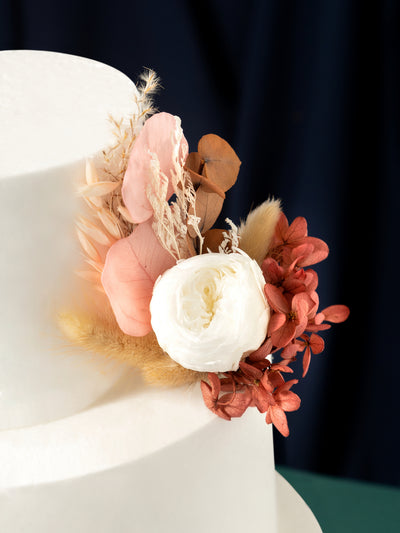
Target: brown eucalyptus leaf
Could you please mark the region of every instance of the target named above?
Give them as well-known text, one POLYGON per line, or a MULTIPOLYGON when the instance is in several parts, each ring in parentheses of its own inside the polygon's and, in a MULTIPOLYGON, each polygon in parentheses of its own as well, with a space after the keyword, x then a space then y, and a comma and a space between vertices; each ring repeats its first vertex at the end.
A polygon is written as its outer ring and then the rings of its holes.
POLYGON ((198 152, 202 160, 204 160, 204 166, 202 174, 218 185, 224 192, 230 189, 236 181, 241 164, 240 160, 231 146, 223 139, 217 135, 213 134, 209 134, 202 137, 198 144, 198 152))
POLYGON ((216 184, 205 176, 203 176, 188 168, 187 169, 191 178, 192 183, 197 191, 200 185, 204 192, 211 193, 215 193, 222 197, 221 198, 225 199, 225 194, 223 190, 216 184))
POLYGON ((196 235, 196 233, 194 237, 191 237, 190 234, 189 230, 193 227, 190 225, 188 225, 188 234, 186 235, 186 239, 189 252, 192 257, 196 255, 197 255, 196 249, 195 246, 195 239, 196 235))
POLYGON ((194 172, 195 174, 200 175, 201 173, 204 162, 201 158, 200 154, 197 152, 192 152, 188 154, 185 164, 185 168, 194 172))
POLYGON ((212 252, 218 253, 220 244, 223 242, 224 238, 223 233, 227 230, 219 229, 210 229, 204 234, 203 251, 205 254, 209 250, 212 252))
MULTIPOLYGON (((203 234, 211 228, 217 219, 221 211, 224 200, 219 195, 212 193, 206 193, 201 186, 196 193, 196 214, 200 219, 199 228, 202 234, 203 234)), ((190 230, 189 231, 190 236, 194 236, 190 230)))

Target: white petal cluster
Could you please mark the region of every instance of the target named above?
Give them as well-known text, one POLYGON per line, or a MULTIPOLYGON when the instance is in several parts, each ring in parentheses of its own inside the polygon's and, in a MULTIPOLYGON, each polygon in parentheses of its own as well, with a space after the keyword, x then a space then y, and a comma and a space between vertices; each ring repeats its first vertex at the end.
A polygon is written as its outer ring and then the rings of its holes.
POLYGON ((256 262, 243 253, 207 253, 178 262, 174 267, 166 271, 156 282, 150 306, 152 327, 160 345, 169 356, 183 367, 202 372, 224 372, 238 369, 240 360, 260 346, 266 337, 270 313, 263 289, 265 283, 261 269, 256 262))

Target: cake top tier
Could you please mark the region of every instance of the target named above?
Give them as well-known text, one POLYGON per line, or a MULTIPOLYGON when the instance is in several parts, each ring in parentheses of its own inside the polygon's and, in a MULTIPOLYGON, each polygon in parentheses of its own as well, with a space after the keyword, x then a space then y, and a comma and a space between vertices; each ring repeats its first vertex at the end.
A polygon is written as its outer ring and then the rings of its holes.
POLYGON ((84 58, 51 52, 20 50, 0 51, 0 178, 44 170, 56 166, 79 160, 97 152, 100 147, 107 147, 112 141, 112 129, 107 119, 108 114, 116 119, 132 115, 135 109, 134 96, 136 89, 132 81, 126 76, 112 67, 84 58))

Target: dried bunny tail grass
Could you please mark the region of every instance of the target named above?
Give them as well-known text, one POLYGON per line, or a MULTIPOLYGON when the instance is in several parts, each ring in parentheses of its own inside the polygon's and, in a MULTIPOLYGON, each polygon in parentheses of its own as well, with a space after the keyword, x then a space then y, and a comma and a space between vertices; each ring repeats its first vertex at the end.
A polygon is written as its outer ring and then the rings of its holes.
POLYGON ((281 211, 280 200, 269 199, 249 213, 245 222, 242 222, 239 228, 240 248, 261 265, 267 254, 274 234, 275 227, 278 221, 281 211))
POLYGON ((199 227, 199 219, 195 214, 196 194, 192 183, 183 167, 185 162, 184 157, 179 155, 181 141, 183 134, 180 124, 180 119, 176 116, 176 127, 173 133, 172 143, 174 147, 173 160, 173 167, 171 171, 171 182, 175 197, 174 201, 170 203, 167 198, 168 180, 167 176, 161 171, 160 164, 157 154, 152 154, 151 165, 151 179, 147 191, 147 196, 154 212, 153 228, 162 246, 177 260, 188 258, 192 255, 188 245, 187 232, 187 223, 189 222, 195 231, 201 244, 203 240, 199 227), (190 210, 194 210, 194 214, 189 214, 190 210))
POLYGON ((153 359, 150 363, 146 364, 141 367, 143 377, 147 383, 159 386, 177 386, 194 384, 207 378, 207 374, 187 369, 181 366, 165 354, 168 359, 163 358, 158 360, 153 359))
POLYGON ((110 312, 110 316, 99 316, 94 313, 74 312, 63 312, 58 315, 58 324, 63 333, 72 343, 90 351, 104 355, 112 359, 141 369, 145 380, 150 384, 166 386, 175 386, 194 383, 205 377, 201 373, 186 369, 177 364, 161 349, 153 332, 143 337, 132 337, 123 333, 113 319, 110 312))

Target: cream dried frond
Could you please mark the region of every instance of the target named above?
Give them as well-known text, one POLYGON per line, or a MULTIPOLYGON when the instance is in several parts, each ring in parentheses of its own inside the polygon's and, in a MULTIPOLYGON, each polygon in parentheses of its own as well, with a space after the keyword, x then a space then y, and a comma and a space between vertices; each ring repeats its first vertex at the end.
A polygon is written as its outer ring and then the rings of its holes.
MULTIPOLYGON (((133 145, 147 117, 156 111, 153 105, 153 96, 159 86, 159 80, 153 70, 147 70, 140 76, 140 82, 134 95, 134 111, 128 119, 109 118, 115 140, 112 146, 102 152, 101 156, 87 161, 86 170, 86 182, 78 191, 88 205, 87 218, 81 217, 77 225, 78 236, 87 262, 97 273, 102 272, 107 251, 114 242, 131 234, 134 225, 124 204, 121 192, 124 177, 133 145)), ((78 273, 86 279, 92 279, 98 285, 99 276, 90 271, 78 273)))
POLYGON ((224 239, 219 246, 219 253, 228 253, 237 252, 239 248, 239 240, 238 227, 234 224, 232 220, 226 217, 225 222, 230 226, 230 230, 222 233, 224 239))
POLYGON ((162 172, 157 154, 152 154, 151 165, 151 177, 147 191, 147 195, 154 212, 153 228, 161 244, 176 260, 185 259, 192 255, 188 242, 187 225, 190 224, 194 229, 202 245, 203 239, 199 227, 200 218, 196 216, 195 210, 196 194, 192 182, 184 168, 185 158, 179 154, 183 133, 180 127, 180 119, 176 117, 176 127, 173 133, 172 145, 174 146, 173 159, 173 166, 170 172, 174 198, 170 203, 167 196, 168 184, 168 177, 162 172))

